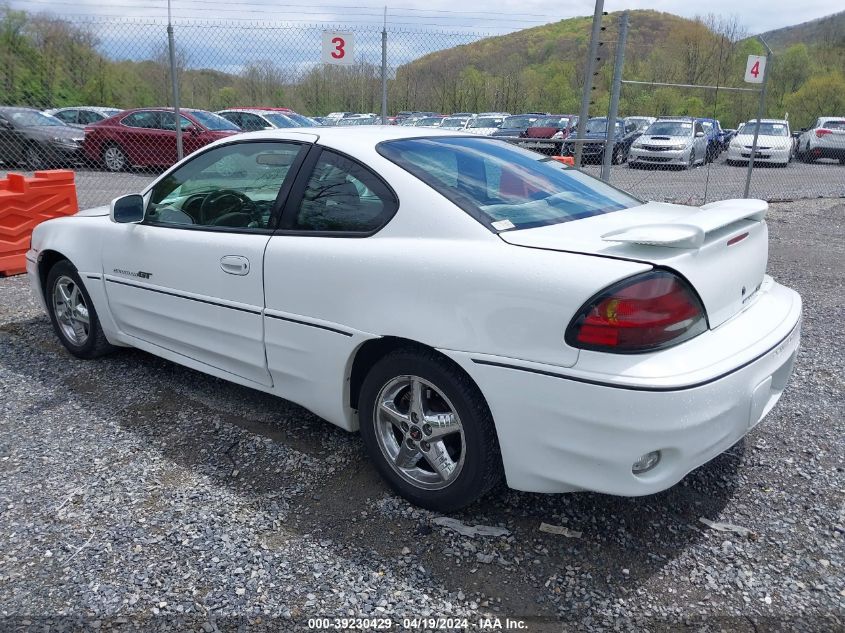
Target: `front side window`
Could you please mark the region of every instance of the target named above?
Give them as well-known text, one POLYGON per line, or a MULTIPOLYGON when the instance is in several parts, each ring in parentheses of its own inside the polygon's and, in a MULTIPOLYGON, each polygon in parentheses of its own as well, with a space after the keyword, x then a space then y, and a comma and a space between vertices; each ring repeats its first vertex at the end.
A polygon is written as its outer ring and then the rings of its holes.
POLYGON ((434 137, 381 142, 376 149, 380 154, 414 175, 493 230, 521 229, 565 222, 616 211, 640 205, 641 201, 577 170, 567 168, 557 161, 515 146, 484 138, 468 138, 434 137))
MULTIPOLYGON (((77 123, 77 110, 66 110, 55 113, 53 116, 68 124, 77 123)), ((79 121, 83 123, 86 123, 86 121, 79 121)))
MULTIPOLYGON (((161 115, 160 125, 161 129, 169 131, 176 131, 175 122, 175 114, 172 112, 162 112, 161 115)), ((180 115, 181 127, 182 131, 189 129, 194 123, 185 117, 180 115)))
POLYGON ((308 181, 302 200, 289 228, 300 231, 333 232, 360 234, 368 234, 381 228, 394 214, 398 206, 398 201, 388 187, 374 174, 358 163, 328 150, 323 150, 308 181))
POLYGON ((292 143, 256 142, 228 144, 202 153, 166 176, 153 187, 145 220, 149 224, 183 227, 213 227, 243 230, 267 230, 271 228, 271 219, 279 192, 290 170, 301 150, 301 145, 292 143))

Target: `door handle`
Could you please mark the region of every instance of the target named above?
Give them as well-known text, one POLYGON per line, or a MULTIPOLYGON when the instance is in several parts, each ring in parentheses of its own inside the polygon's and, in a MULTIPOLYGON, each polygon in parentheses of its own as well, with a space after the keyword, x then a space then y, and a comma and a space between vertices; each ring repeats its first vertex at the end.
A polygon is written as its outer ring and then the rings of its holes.
POLYGON ((222 256, 220 260, 220 265, 223 271, 229 274, 244 276, 248 274, 250 270, 250 265, 249 261, 246 257, 233 255, 222 256))

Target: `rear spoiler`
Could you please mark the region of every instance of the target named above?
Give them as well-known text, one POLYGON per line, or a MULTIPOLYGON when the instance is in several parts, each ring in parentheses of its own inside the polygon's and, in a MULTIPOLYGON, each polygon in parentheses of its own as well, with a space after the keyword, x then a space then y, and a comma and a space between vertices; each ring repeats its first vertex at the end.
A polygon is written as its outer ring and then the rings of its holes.
POLYGON ((636 226, 610 232, 601 236, 604 241, 630 243, 673 248, 696 249, 701 247, 708 233, 724 228, 742 220, 763 221, 768 211, 768 202, 756 199, 737 199, 720 201, 704 205, 700 209, 681 217, 675 222, 668 222, 636 226))

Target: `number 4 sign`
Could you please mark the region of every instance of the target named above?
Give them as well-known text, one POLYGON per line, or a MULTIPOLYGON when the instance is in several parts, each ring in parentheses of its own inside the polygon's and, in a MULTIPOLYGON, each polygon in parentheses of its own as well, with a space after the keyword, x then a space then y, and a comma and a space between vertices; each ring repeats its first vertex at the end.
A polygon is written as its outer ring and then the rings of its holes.
POLYGON ((354 63, 353 50, 354 38, 354 34, 349 32, 324 31, 322 35, 322 61, 325 63, 339 65, 350 65, 354 63))
POLYGON ((748 57, 745 74, 745 83, 762 83, 765 73, 766 61, 766 57, 764 56, 749 55, 748 57))

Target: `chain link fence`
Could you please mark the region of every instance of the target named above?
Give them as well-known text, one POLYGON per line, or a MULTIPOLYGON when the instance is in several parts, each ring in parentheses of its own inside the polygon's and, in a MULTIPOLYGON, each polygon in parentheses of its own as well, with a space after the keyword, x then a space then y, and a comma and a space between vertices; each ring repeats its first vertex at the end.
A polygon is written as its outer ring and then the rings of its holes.
MULTIPOLYGON (((173 49, 168 46, 167 22, 158 19, 80 18, 63 19, 6 11, 3 18, 0 78, 0 172, 65 167, 75 168, 81 206, 104 204, 117 195, 141 188, 157 173, 177 161, 179 136, 186 155, 217 139, 244 130, 317 124, 370 124, 380 122, 382 103, 382 27, 377 25, 290 25, 241 20, 179 21, 173 24, 173 49), (324 31, 352 32, 348 65, 329 65, 321 59, 324 31), (175 116, 172 68, 176 70, 180 115, 175 116)), ((491 34, 398 28, 386 25, 386 84, 388 113, 421 112, 436 114, 496 112, 513 114, 551 109, 551 101, 571 113, 579 97, 577 86, 534 76, 516 60, 491 66, 483 41, 491 34)), ((668 118, 689 134, 688 143, 669 134, 643 136, 643 120, 620 118, 622 144, 615 150, 610 182, 643 198, 691 204, 742 196, 746 173, 741 156, 731 165, 731 139, 705 128, 706 121, 668 118)), ((790 160, 785 168, 756 165, 749 195, 770 200, 845 195, 845 169, 837 155, 815 155, 818 128, 835 130, 823 142, 845 140, 845 123, 825 120, 805 134, 814 145, 805 151, 789 134, 790 160)), ((573 153, 564 137, 573 131, 565 126, 542 135, 518 130, 510 140, 546 154, 573 153)), ((659 88, 625 87, 634 94, 626 103, 644 105, 645 110, 619 113, 684 117, 686 112, 662 112, 659 88)), ((586 145, 584 170, 598 176, 602 141, 596 138, 586 145)), ((754 97, 724 93, 719 99, 746 99, 749 118, 754 116, 754 97)), ((576 76, 579 59, 566 59, 576 76)), ((589 129, 602 127, 599 119, 589 129)))

